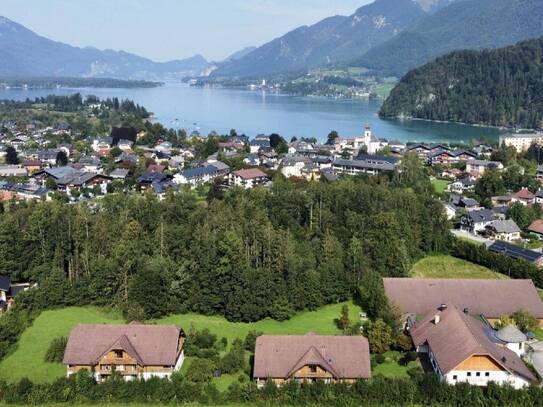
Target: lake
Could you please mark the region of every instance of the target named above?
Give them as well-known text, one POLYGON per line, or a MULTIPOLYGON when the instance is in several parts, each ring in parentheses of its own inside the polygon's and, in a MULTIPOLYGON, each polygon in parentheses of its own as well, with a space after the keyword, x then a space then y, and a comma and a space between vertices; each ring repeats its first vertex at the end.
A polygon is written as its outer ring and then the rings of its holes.
POLYGON ((232 128, 251 137, 261 133, 278 133, 288 140, 294 137, 315 137, 323 142, 331 130, 336 130, 341 135, 347 137, 361 134, 364 125, 370 125, 377 137, 406 141, 433 142, 468 142, 474 139, 487 138, 496 140, 501 132, 497 129, 444 123, 435 123, 420 121, 403 121, 381 120, 377 114, 382 101, 352 100, 340 100, 316 97, 298 97, 258 91, 212 88, 194 88, 184 84, 167 84, 157 88, 133 89, 102 89, 98 88, 70 89, 34 89, 26 90, 18 89, 0 90, 0 99, 21 100, 54 94, 72 94, 78 92, 84 95, 93 94, 101 98, 116 97, 123 99, 132 99, 154 113, 157 120, 167 127, 186 129, 190 132, 196 130, 205 135, 214 130, 222 134, 228 133, 232 128))

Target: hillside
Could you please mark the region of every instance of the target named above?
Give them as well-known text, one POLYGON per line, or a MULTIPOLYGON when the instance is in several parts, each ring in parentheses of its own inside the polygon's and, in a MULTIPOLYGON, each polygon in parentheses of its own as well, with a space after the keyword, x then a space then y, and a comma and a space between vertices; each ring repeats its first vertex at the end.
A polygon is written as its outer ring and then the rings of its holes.
POLYGON ((0 17, 0 76, 7 77, 21 76, 30 77, 106 77, 122 79, 142 79, 155 80, 181 78, 187 75, 197 75, 209 65, 205 59, 199 55, 187 59, 158 63, 139 56, 121 51, 101 50, 89 47, 85 48, 79 48, 45 38, 4 17, 0 17))
POLYGON ((519 126, 525 128, 542 128, 543 122, 543 39, 525 41, 514 46, 495 50, 475 51, 456 51, 408 73, 393 90, 383 105, 379 115, 385 118, 404 117, 500 126, 519 126))
POLYGON ((366 67, 387 75, 401 76, 410 70, 454 50, 496 48, 514 44, 520 41, 543 36, 543 0, 464 0, 450 5, 433 14, 422 19, 393 38, 371 49, 362 58, 355 61, 353 65, 366 67))
POLYGON ((449 4, 452 0, 376 0, 375 2, 360 8, 351 16, 332 16, 311 26, 300 27, 254 50, 242 58, 220 66, 213 76, 235 76, 246 77, 275 74, 334 64, 351 60, 354 55, 361 55, 374 46, 391 38, 423 17, 449 4))

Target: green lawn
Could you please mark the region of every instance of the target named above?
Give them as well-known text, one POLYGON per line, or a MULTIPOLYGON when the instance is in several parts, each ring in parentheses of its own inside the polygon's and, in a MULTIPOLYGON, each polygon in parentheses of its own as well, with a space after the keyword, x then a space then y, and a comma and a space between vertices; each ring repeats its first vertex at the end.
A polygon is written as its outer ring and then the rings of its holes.
POLYGON ((378 375, 382 375, 387 377, 396 378, 407 378, 408 376, 407 371, 412 368, 420 366, 419 360, 411 362, 407 365, 403 366, 399 364, 399 359, 401 358, 401 354, 396 351, 389 351, 384 354, 386 359, 385 363, 380 364, 376 366, 372 371, 372 376, 378 375))
POLYGON ((507 276, 494 272, 489 269, 467 261, 452 257, 452 256, 439 255, 424 258, 414 265, 411 272, 414 277, 425 278, 460 278, 483 279, 507 279, 507 276))
MULTIPOLYGON (((72 328, 80 323, 123 323, 122 319, 119 314, 114 313, 95 308, 70 307, 62 309, 43 312, 22 335, 17 348, 13 353, 0 362, 0 378, 12 382, 17 381, 26 376, 36 383, 51 382, 65 374, 65 367, 61 364, 44 363, 44 356, 52 340, 60 336, 68 336, 72 328)), ((232 323, 220 317, 209 317, 197 314, 173 315, 155 322, 162 324, 174 324, 188 331, 192 326, 199 330, 207 328, 219 337, 227 337, 229 345, 237 337, 244 338, 250 330, 260 331, 266 334, 305 334, 309 332, 332 335, 341 333, 334 323, 334 319, 339 317, 342 304, 336 304, 324 307, 317 311, 300 313, 288 321, 281 322, 266 320, 254 323, 232 323)), ((238 375, 217 379, 217 387, 226 388, 233 380, 237 380, 238 375)), ((349 302, 350 315, 352 322, 357 320, 360 308, 349 302)))
POLYGON ((432 179, 432 183, 436 192, 441 194, 442 193, 445 191, 449 183, 450 182, 446 180, 432 179))

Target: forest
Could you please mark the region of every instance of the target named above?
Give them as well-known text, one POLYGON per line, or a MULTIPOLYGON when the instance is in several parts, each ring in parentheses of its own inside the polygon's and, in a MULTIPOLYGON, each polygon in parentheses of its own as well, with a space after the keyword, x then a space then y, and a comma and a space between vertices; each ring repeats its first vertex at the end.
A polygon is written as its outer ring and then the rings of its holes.
POLYGON ((111 194, 93 204, 67 205, 57 201, 10 204, 0 217, 0 274, 9 276, 15 281, 38 282, 41 288, 33 294, 32 306, 39 309, 55 306, 94 304, 120 307, 128 319, 150 319, 172 313, 192 311, 208 315, 222 315, 232 321, 255 321, 268 317, 279 320, 287 319, 296 312, 350 299, 358 289, 364 271, 373 270, 384 276, 406 276, 413 262, 428 253, 448 250, 451 242, 440 203, 428 194, 404 186, 408 172, 399 177, 389 178, 358 177, 334 183, 299 183, 278 177, 270 190, 229 190, 221 200, 210 195, 208 202, 200 202, 192 191, 170 194, 161 202, 153 194, 137 195, 111 194))
POLYGON ((393 118, 402 117, 506 127, 517 127, 533 129, 543 128, 543 38, 519 43, 517 45, 495 50, 475 51, 458 51, 439 58, 406 74, 394 89, 381 108, 380 116, 384 118, 393 118))

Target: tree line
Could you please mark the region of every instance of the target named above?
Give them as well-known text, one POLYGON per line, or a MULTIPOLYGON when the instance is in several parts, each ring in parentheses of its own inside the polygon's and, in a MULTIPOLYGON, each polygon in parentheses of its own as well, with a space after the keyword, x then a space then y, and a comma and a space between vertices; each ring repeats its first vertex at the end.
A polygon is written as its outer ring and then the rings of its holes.
POLYGON ((448 121, 497 126, 517 126, 523 128, 537 129, 543 127, 543 60, 543 38, 519 43, 514 46, 495 50, 473 51, 457 51, 440 58, 408 73, 393 90, 383 105, 379 114, 383 117, 395 117, 404 116, 431 120, 448 121))

